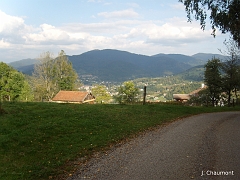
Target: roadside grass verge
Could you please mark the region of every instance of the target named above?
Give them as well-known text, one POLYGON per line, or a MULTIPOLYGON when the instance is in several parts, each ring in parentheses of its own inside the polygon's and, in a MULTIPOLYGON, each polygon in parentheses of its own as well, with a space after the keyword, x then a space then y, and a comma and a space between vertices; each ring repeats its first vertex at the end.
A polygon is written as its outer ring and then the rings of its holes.
POLYGON ((231 111, 229 110, 239 111, 240 107, 231 108, 225 107, 220 108, 194 107, 175 105, 164 105, 160 104, 148 105, 89 105, 67 104, 41 103, 4 103, 3 107, 6 112, 0 116, 0 180, 39 179, 54 179, 60 174, 66 174, 74 171, 73 167, 67 166, 68 162, 76 160, 78 158, 89 158, 94 152, 106 150, 109 146, 134 135, 147 129, 175 119, 201 113, 224 111, 231 111))

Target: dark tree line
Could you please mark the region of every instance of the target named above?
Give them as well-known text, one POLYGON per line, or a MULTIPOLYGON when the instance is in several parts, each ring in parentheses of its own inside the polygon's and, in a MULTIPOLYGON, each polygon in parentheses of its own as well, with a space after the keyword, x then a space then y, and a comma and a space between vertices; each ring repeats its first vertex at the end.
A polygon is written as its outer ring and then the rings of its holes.
POLYGON ((234 41, 228 41, 230 42, 225 42, 227 49, 228 57, 229 57, 227 61, 222 62, 218 59, 213 58, 212 60, 209 60, 205 66, 205 74, 204 72, 205 77, 204 80, 208 88, 207 89, 207 93, 211 101, 213 106, 217 104, 220 100, 223 95, 226 95, 227 100, 227 104, 230 106, 232 100, 233 104, 235 98, 236 102, 239 96, 240 86, 240 51, 238 47, 238 44, 234 41))

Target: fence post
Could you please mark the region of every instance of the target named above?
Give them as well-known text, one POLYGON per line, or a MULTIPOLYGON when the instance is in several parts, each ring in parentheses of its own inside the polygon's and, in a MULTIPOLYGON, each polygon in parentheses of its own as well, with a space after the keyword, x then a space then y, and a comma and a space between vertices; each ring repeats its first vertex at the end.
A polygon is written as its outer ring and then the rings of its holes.
POLYGON ((143 105, 147 104, 146 103, 146 86, 144 86, 144 90, 143 99, 143 105))

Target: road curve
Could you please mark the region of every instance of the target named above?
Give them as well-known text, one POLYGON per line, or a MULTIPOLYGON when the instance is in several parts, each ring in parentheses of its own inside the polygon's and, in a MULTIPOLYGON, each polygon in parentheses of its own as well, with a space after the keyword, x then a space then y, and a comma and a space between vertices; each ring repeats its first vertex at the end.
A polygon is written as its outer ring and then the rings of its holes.
POLYGON ((96 179, 107 180, 156 180, 181 179, 185 180, 190 179, 223 179, 240 180, 240 112, 222 112, 220 113, 213 113, 197 115, 170 123, 170 124, 140 136, 101 156, 97 156, 80 168, 75 174, 68 178, 68 180, 96 179))

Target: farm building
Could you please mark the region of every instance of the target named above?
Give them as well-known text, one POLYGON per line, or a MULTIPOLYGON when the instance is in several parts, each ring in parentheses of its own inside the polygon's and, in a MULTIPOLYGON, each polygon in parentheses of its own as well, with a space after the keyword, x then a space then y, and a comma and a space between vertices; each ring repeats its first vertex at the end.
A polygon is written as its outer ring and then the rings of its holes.
POLYGON ((173 99, 175 99, 177 101, 184 101, 182 102, 187 101, 192 97, 197 96, 198 96, 198 93, 203 90, 207 88, 208 87, 203 84, 202 85, 202 86, 202 87, 196 90, 191 92, 192 93, 186 94, 173 94, 173 99))
POLYGON ((84 104, 82 103, 94 104, 95 100, 95 98, 92 94, 88 92, 78 91, 59 91, 56 95, 52 100, 52 102, 63 103, 73 103, 84 104))
POLYGON ((173 94, 173 99, 175 99, 177 101, 188 101, 190 99, 190 95, 188 94, 173 94))

